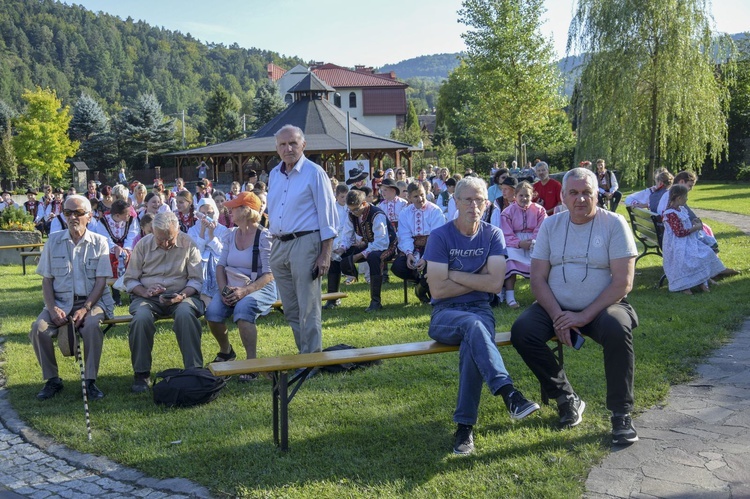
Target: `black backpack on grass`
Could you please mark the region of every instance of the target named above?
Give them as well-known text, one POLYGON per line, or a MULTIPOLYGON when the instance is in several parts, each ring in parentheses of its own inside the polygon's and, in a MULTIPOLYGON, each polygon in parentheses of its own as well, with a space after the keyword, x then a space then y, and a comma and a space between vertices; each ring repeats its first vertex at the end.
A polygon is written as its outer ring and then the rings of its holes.
MULTIPOLYGON (((381 364, 382 360, 370 361, 354 362, 330 365, 320 367, 320 371, 331 373, 339 373, 352 371, 354 370, 381 364)), ((356 347, 345 344, 339 344, 324 349, 323 352, 342 350, 355 349, 356 347)))
POLYGON ((173 368, 157 373, 155 377, 163 379, 153 385, 153 396, 155 404, 162 404, 168 407, 189 407, 209 402, 215 399, 226 385, 226 380, 220 377, 214 376, 207 368, 193 368, 183 369, 173 368))

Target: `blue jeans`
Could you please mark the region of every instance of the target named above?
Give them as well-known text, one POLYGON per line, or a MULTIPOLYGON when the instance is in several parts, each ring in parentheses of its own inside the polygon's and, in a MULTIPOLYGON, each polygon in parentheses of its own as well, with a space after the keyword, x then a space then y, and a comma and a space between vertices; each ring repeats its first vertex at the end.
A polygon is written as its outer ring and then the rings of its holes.
POLYGON ((257 317, 268 310, 276 300, 276 289, 275 282, 271 281, 260 289, 244 297, 233 306, 227 306, 222 302, 220 293, 217 292, 213 297, 206 310, 205 315, 207 322, 223 323, 228 316, 232 316, 235 323, 242 320, 255 324, 257 317))
POLYGON ((494 340, 495 336, 495 319, 489 304, 485 302, 473 302, 471 303, 438 305, 434 307, 428 332, 431 338, 441 343, 452 345, 459 345, 459 384, 457 405, 454 414, 454 422, 471 426, 476 423, 482 387, 482 381, 486 382, 493 395, 497 395, 502 387, 512 382, 494 340))

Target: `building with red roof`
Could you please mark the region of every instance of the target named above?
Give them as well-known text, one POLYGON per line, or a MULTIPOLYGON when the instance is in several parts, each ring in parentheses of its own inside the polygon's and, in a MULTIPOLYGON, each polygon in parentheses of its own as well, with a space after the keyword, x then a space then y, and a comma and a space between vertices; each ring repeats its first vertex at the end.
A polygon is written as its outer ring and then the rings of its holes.
POLYGON ((268 77, 277 83, 280 93, 288 103, 292 102, 292 95, 288 92, 311 71, 320 79, 335 90, 329 98, 333 104, 344 112, 349 112, 350 117, 355 119, 380 136, 389 137, 392 129, 403 125, 407 110, 406 89, 408 85, 397 80, 394 73, 375 73, 372 67, 356 66, 354 70, 332 64, 317 63, 309 68, 299 65, 287 71, 274 64, 268 64, 268 77))

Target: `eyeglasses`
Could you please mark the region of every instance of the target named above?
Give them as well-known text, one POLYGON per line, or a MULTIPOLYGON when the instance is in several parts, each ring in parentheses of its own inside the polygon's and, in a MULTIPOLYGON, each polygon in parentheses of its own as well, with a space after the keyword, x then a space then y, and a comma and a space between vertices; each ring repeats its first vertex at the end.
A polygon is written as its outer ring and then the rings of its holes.
POLYGON ((589 263, 588 258, 594 222, 592 219, 585 255, 581 256, 574 256, 566 258, 565 254, 567 246, 568 232, 570 225, 570 220, 567 224, 562 255, 562 271, 564 283, 567 284, 565 269, 566 263, 570 265, 585 265, 585 273, 580 282, 584 282, 588 275, 589 263))
POLYGON ((458 200, 464 205, 468 206, 473 204, 478 206, 482 206, 486 203, 487 199, 483 198, 464 198, 458 200))
POLYGON ((64 216, 69 217, 74 215, 77 217, 82 217, 91 212, 89 211, 88 211, 80 209, 76 210, 64 209, 63 212, 64 216))

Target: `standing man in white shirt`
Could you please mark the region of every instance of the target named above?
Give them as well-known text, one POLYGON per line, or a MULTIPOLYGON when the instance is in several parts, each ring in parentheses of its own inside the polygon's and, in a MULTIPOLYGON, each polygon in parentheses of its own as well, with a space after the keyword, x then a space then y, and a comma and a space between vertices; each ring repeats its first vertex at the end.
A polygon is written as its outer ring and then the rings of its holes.
POLYGON ((307 159, 303 154, 306 144, 303 131, 299 128, 291 125, 285 125, 275 134, 277 151, 282 161, 272 170, 269 178, 268 207, 270 230, 274 238, 270 264, 285 311, 285 317, 293 331, 299 354, 322 351, 320 276, 327 274, 330 264, 332 245, 339 223, 334 195, 326 172, 318 165, 307 159))

